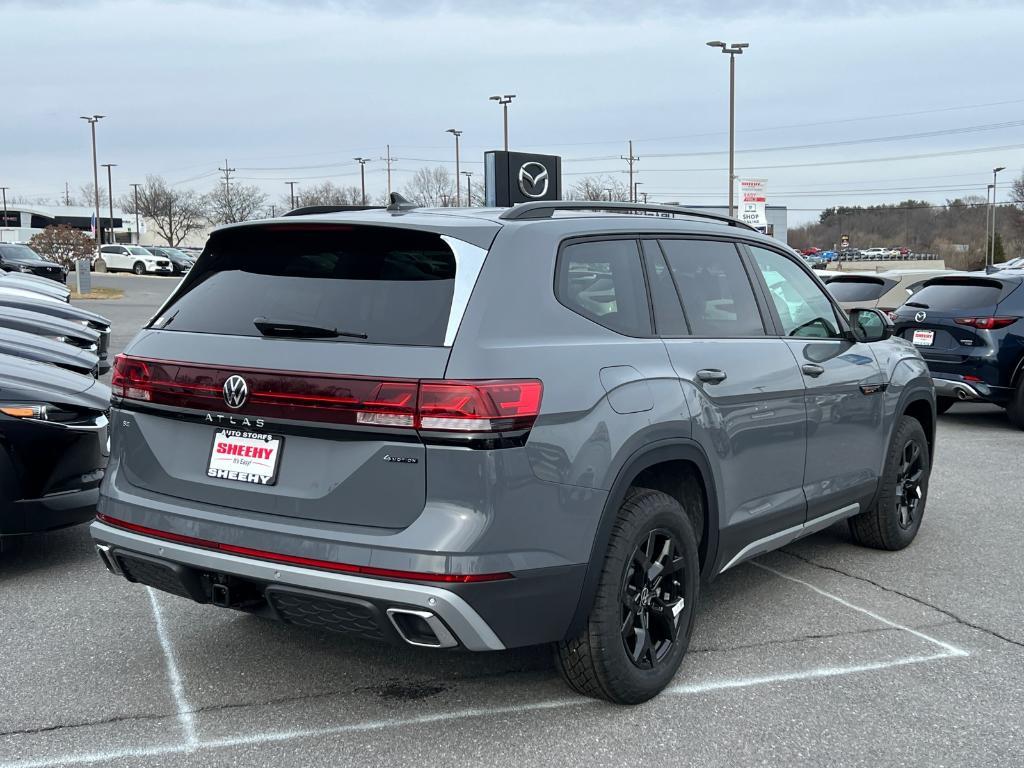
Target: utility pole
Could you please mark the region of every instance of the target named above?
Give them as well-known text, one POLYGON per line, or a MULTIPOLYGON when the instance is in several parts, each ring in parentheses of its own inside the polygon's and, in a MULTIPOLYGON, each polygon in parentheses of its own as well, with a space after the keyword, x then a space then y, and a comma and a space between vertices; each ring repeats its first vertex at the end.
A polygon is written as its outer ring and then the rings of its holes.
POLYGON ((490 96, 489 99, 495 101, 503 107, 504 141, 504 150, 507 152, 509 148, 508 113, 508 106, 516 96, 515 94, 507 94, 503 95, 490 96))
POLYGON ((94 212, 96 223, 96 248, 95 255, 97 259, 100 257, 100 248, 102 241, 102 229, 100 225, 100 207, 98 181, 97 148, 96 147, 96 123, 105 116, 101 115, 94 115, 92 116, 81 116, 81 119, 85 120, 91 125, 92 145, 92 156, 94 175, 94 201, 95 207, 94 212))
POLYGON ((993 171, 992 198, 992 212, 991 216, 992 222, 991 247, 991 257, 990 264, 995 265, 995 245, 997 232, 996 227, 997 191, 997 175, 1000 171, 1005 170, 1005 167, 995 167, 993 171))
POLYGON ((460 191, 459 188, 458 178, 461 172, 460 169, 460 154, 459 141, 463 131, 452 128, 445 131, 454 135, 455 141, 455 153, 456 169, 455 176, 456 198, 456 207, 461 207, 460 191))
POLYGON ((67 180, 65 183, 65 206, 71 206, 70 197, 69 182, 67 180))
MULTIPOLYGON (((0 189, 0 195, 2 195, 3 211, 3 222, 1 227, 0 225, 0 234, 2 234, 2 230, 8 226, 8 215, 6 199, 6 192, 9 188, 3 185, 0 189)), ((2 237, 0 237, 0 242, 2 242, 2 237)))
POLYGON ((290 203, 291 209, 295 209, 296 205, 296 201, 294 189, 295 185, 299 182, 293 181, 288 181, 284 182, 290 187, 290 203))
POLYGON ((360 164, 361 194, 362 205, 366 206, 365 170, 365 164, 371 160, 369 158, 357 157, 354 160, 360 164))
POLYGON ((724 53, 730 56, 729 105, 729 178, 728 199, 729 217, 735 216, 734 198, 735 180, 734 160, 735 150, 735 56, 743 53, 744 49, 749 47, 749 43, 735 43, 728 45, 721 41, 711 41, 706 44, 710 47, 719 48, 724 53))
POLYGON ((633 155, 633 145, 632 140, 629 140, 628 145, 629 152, 627 156, 620 156, 620 159, 626 160, 628 162, 629 170, 629 188, 631 196, 631 202, 637 202, 635 189, 633 180, 634 176, 634 163, 641 158, 633 155))
POLYGON ((233 208, 230 193, 230 174, 237 169, 230 167, 226 158, 225 163, 223 168, 217 169, 224 174, 226 219, 229 221, 234 221, 233 208))
POLYGON ((466 177, 467 201, 467 207, 472 207, 472 202, 471 179, 473 172, 471 171, 462 171, 461 173, 466 177))
POLYGON ((134 200, 134 208, 136 224, 136 237, 135 244, 139 245, 141 241, 140 216, 138 201, 138 189, 141 184, 135 183, 129 184, 133 188, 134 200))
POLYGON ((392 191, 392 179, 391 175, 392 169, 392 162, 398 158, 391 157, 390 150, 390 145, 386 144, 386 156, 378 158, 381 160, 386 162, 387 180, 387 192, 389 199, 392 191))
POLYGON ((109 218, 110 236, 111 242, 115 242, 113 219, 112 186, 112 167, 114 167, 118 164, 108 163, 102 165, 107 169, 108 175, 108 192, 109 218))

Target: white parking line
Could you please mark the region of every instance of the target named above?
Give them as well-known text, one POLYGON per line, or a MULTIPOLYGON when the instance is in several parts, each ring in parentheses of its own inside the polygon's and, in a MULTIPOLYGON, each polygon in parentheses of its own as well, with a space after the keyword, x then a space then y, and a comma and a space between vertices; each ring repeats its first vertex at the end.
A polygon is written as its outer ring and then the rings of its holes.
MULTIPOLYGON (((600 704, 595 700, 579 697, 549 700, 517 705, 463 709, 411 717, 373 720, 318 728, 289 730, 204 740, 197 738, 193 714, 185 697, 170 641, 164 631, 163 619, 153 591, 149 590, 159 637, 165 654, 172 691, 186 739, 184 743, 144 748, 64 755, 60 757, 3 763, 0 768, 53 768, 57 766, 84 765, 135 758, 154 757, 208 750, 282 742, 304 738, 318 738, 347 733, 357 733, 434 723, 600 704)), ((746 688, 770 684, 836 677, 967 656, 967 651, 886 618, 807 582, 753 561, 754 566, 814 591, 818 594, 891 627, 938 646, 942 651, 936 654, 911 656, 856 665, 825 667, 768 675, 710 681, 705 683, 679 684, 666 689, 665 693, 675 695, 696 695, 722 690, 746 688)))

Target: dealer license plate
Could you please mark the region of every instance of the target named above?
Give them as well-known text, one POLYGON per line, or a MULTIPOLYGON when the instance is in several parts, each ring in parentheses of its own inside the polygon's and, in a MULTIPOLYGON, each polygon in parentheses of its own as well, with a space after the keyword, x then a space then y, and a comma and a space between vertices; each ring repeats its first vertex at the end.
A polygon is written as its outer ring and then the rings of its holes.
POLYGON ((914 330, 912 340, 913 345, 922 346, 933 346, 935 331, 927 330, 914 330))
POLYGON ((284 437, 236 430, 222 429, 215 433, 208 466, 208 477, 219 480, 224 480, 261 485, 274 485, 277 478, 277 470, 284 437))

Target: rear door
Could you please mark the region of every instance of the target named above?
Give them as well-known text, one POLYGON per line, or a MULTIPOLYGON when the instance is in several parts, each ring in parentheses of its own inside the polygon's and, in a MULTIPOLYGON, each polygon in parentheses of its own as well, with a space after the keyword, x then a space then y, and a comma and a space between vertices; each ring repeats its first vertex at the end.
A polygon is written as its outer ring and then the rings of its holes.
POLYGON ((835 307, 817 281, 792 259, 781 252, 762 247, 747 246, 761 276, 761 286, 770 299, 777 330, 799 367, 806 393, 808 435, 806 461, 803 483, 808 505, 808 522, 831 513, 847 514, 855 504, 864 504, 876 488, 885 451, 885 431, 882 427, 885 379, 869 345, 849 340, 845 335, 835 307))
POLYGON ((132 424, 116 432, 114 450, 116 480, 158 494, 235 509, 318 521, 396 529, 407 526, 421 513, 424 504, 426 452, 413 426, 418 379, 443 379, 452 339, 486 251, 481 248, 431 232, 388 227, 297 224, 247 227, 214 233, 201 260, 148 328, 133 342, 114 379, 115 393, 129 396, 123 402, 132 424))
POLYGON ((763 303, 759 303, 737 246, 729 241, 679 238, 644 241, 643 245, 657 324, 690 407, 694 436, 708 452, 723 503, 720 513, 720 564, 729 565, 735 556, 753 543, 804 523, 806 508, 802 484, 806 449, 804 385, 791 353, 781 340, 767 335, 763 303))

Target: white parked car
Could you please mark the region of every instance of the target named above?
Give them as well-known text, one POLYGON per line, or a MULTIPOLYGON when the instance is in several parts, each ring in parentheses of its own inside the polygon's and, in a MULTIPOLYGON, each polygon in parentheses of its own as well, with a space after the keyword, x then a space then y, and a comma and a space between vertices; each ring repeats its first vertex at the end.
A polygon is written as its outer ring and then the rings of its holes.
POLYGON ((127 270, 139 275, 148 274, 173 274, 173 269, 171 263, 167 258, 157 256, 141 246, 108 244, 101 247, 101 254, 94 267, 99 271, 112 271, 127 270))

